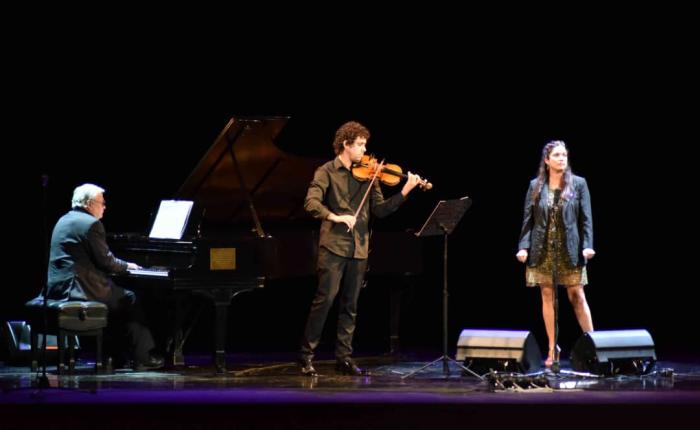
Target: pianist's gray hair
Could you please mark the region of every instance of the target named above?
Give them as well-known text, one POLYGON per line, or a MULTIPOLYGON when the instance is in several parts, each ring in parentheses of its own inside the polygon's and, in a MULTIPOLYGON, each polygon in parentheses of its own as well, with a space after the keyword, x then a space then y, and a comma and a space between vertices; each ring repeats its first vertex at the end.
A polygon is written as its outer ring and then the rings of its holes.
POLYGON ((105 190, 97 185, 86 183, 75 188, 72 199, 72 207, 75 208, 82 207, 84 208, 88 206, 90 200, 94 199, 98 193, 105 193, 105 190))

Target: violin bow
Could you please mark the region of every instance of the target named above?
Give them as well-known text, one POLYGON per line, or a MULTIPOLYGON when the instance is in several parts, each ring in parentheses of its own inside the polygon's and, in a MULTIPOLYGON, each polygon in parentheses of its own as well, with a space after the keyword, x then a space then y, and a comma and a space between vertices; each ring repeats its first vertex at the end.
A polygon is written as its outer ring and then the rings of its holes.
MULTIPOLYGON (((381 170, 383 165, 384 165, 385 160, 383 159, 377 168, 370 182, 369 186, 364 194, 363 198, 354 215, 356 219, 366 200, 378 175, 378 174, 381 170)), ((348 228, 347 232, 349 233, 352 229, 348 228)))

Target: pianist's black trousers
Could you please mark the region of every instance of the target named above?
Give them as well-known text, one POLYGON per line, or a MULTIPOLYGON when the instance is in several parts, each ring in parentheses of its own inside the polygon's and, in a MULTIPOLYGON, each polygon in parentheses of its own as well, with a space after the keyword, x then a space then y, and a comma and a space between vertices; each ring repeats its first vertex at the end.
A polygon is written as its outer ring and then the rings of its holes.
POLYGON ((146 324, 142 308, 134 292, 112 284, 111 289, 112 293, 110 298, 105 303, 109 310, 109 324, 107 332, 109 339, 107 349, 114 354, 121 354, 128 352, 132 359, 140 363, 146 363, 155 344, 150 330, 146 324))
POLYGON ((301 343, 301 349, 300 354, 302 359, 312 359, 316 348, 320 342, 327 316, 336 296, 340 292, 335 353, 337 360, 343 360, 350 357, 352 353, 352 340, 354 332, 357 310, 357 304, 367 266, 367 260, 342 257, 335 254, 320 246, 317 269, 319 282, 315 297, 312 304, 301 343), (342 290, 340 287, 342 281, 342 290))

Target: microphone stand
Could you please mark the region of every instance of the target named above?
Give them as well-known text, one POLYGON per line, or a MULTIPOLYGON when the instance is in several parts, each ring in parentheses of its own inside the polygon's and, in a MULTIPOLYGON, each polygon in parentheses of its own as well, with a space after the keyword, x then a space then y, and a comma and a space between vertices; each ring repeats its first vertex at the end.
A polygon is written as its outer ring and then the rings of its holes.
MULTIPOLYGON (((554 335, 554 339, 553 360, 551 368, 552 372, 556 374, 560 373, 560 366, 558 344, 559 329, 558 322, 559 299, 558 298, 558 274, 557 259, 559 244, 559 240, 555 240, 553 243, 552 255, 553 255, 552 275, 553 287, 553 301, 554 335)), ((554 192, 554 200, 552 210, 559 212, 560 210, 559 205, 561 193, 561 189, 556 189, 554 192)), ((557 212, 552 220, 555 224, 555 227, 558 228, 557 221, 557 212)), ((559 238, 561 238, 563 232, 559 230, 559 238)))
POLYGON ((36 382, 39 389, 50 388, 48 377, 46 373, 48 325, 48 274, 49 252, 49 238, 47 218, 48 204, 48 184, 49 178, 48 174, 42 174, 41 178, 42 192, 44 244, 44 271, 45 275, 41 292, 43 299, 43 308, 42 306, 44 332, 42 338, 42 348, 40 356, 42 372, 37 376, 36 382))

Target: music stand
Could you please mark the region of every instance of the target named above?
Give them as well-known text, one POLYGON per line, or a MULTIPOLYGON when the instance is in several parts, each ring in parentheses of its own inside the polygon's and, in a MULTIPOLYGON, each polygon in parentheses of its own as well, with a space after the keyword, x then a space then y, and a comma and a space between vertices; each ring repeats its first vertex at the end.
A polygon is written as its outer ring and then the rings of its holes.
POLYGON ((462 365, 458 362, 447 355, 448 309, 448 287, 447 276, 448 236, 454 229, 471 205, 471 199, 466 196, 459 199, 447 200, 440 200, 416 236, 421 237, 442 235, 444 247, 443 254, 443 355, 438 358, 414 371, 402 376, 402 379, 408 378, 442 360, 443 366, 443 372, 447 377, 449 374, 449 361, 453 362, 462 369, 483 380, 483 378, 470 369, 462 365))

